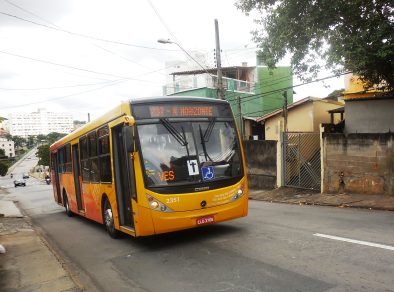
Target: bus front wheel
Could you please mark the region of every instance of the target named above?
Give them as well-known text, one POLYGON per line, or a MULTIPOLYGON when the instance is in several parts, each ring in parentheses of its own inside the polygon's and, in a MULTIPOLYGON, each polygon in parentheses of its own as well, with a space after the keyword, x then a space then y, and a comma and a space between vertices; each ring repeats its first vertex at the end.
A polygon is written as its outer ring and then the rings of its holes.
POLYGON ((120 233, 119 232, 119 231, 115 229, 113 214, 111 206, 107 198, 104 203, 103 214, 104 224, 107 231, 109 235, 113 238, 118 238, 120 233))

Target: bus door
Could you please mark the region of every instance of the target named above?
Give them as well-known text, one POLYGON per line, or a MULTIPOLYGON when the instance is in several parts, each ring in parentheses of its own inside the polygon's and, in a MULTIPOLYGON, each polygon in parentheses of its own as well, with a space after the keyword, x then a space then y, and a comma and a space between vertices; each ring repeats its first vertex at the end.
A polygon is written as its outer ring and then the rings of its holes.
POLYGON ((60 189, 59 174, 58 161, 58 157, 57 153, 58 152, 50 154, 52 155, 51 160, 52 161, 53 179, 55 180, 55 184, 57 197, 57 202, 61 204, 62 200, 60 189))
POLYGON ((115 178, 115 185, 117 202, 120 225, 123 226, 134 228, 131 199, 135 189, 133 170, 133 164, 130 155, 125 147, 125 142, 124 127, 129 127, 122 124, 112 128, 113 162, 113 166, 115 178))
POLYGON ((79 151, 79 143, 72 145, 72 153, 73 167, 73 171, 75 190, 76 198, 78 210, 83 210, 82 200, 81 193, 81 185, 82 181, 80 164, 79 151))

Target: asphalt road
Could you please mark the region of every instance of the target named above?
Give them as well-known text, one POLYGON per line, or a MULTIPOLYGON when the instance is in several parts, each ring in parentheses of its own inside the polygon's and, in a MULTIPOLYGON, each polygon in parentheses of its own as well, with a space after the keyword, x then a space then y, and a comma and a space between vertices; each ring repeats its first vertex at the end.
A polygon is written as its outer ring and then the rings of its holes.
MULTIPOLYGON (((69 269, 88 290, 115 291, 318 291, 394 291, 394 212, 310 206, 300 206, 250 201, 249 217, 229 222, 165 235, 142 238, 124 237, 118 240, 110 239, 101 225, 77 216, 68 219, 63 210, 53 202, 52 187, 33 178, 27 179, 27 186, 14 188, 9 177, 0 178, 0 186, 6 187, 20 202, 21 206, 64 260, 69 269)), ((21 163, 14 172, 17 177, 38 162, 32 158, 21 163)))

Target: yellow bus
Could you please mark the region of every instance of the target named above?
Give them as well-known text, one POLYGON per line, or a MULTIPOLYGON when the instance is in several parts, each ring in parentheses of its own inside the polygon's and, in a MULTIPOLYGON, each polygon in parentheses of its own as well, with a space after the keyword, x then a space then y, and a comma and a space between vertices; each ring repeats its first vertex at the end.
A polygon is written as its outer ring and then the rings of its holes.
POLYGON ((227 101, 196 97, 157 97, 137 99, 122 103, 101 117, 87 124, 61 139, 50 146, 51 164, 51 173, 55 201, 65 208, 68 217, 75 213, 103 224, 111 237, 115 238, 122 232, 135 236, 144 236, 169 232, 215 223, 246 216, 248 212, 248 188, 245 161, 241 142, 230 106, 227 101))

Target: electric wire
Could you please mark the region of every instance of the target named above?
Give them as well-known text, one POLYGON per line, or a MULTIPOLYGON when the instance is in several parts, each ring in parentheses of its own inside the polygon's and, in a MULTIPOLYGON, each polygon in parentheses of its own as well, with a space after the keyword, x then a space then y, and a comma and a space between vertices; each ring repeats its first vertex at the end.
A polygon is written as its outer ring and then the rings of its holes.
MULTIPOLYGON (((132 77, 122 76, 114 74, 96 71, 88 69, 81 68, 73 66, 67 65, 62 64, 49 61, 25 56, 12 53, 0 50, 0 54, 1 53, 17 57, 34 61, 51 65, 63 67, 80 71, 92 73, 102 75, 119 78, 123 79, 127 79, 137 81, 149 83, 154 84, 153 82, 145 80, 134 78, 132 77)), ((144 74, 141 74, 137 76, 140 76, 144 74)))
MULTIPOLYGON (((10 5, 11 5, 45 22, 56 28, 63 30, 65 30, 65 29, 38 15, 8 0, 3 0, 6 2, 10 5)), ((96 43, 91 42, 92 45, 110 54, 123 59, 129 62, 139 66, 145 69, 151 70, 153 69, 148 67, 123 56, 108 49, 96 44, 96 43)))
POLYGON ((11 106, 2 107, 2 109, 10 109, 22 107, 26 106, 39 104, 47 102, 49 102, 66 98, 74 96, 80 95, 91 92, 103 89, 103 88, 119 84, 120 83, 127 81, 128 80, 120 79, 119 80, 115 80, 109 84, 104 85, 98 88, 88 90, 80 92, 70 94, 58 97, 56 97, 44 100, 34 102, 11 106))
POLYGON ((13 18, 26 22, 28 22, 39 26, 58 31, 72 35, 99 41, 103 42, 132 47, 144 49, 156 50, 163 51, 178 51, 180 50, 164 49, 155 47, 151 47, 140 45, 132 44, 124 42, 117 41, 105 39, 78 33, 54 27, 40 23, 30 20, 14 15, 1 11, 0 10, 0 14, 13 18))

